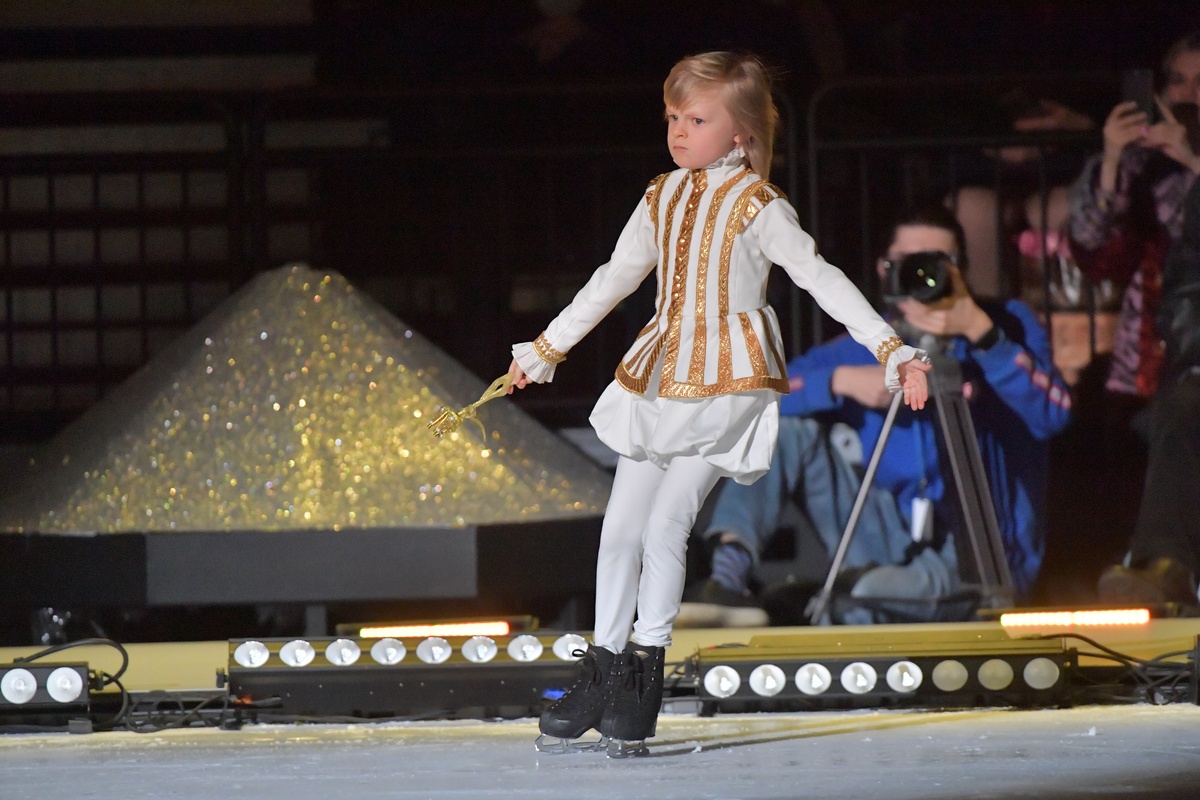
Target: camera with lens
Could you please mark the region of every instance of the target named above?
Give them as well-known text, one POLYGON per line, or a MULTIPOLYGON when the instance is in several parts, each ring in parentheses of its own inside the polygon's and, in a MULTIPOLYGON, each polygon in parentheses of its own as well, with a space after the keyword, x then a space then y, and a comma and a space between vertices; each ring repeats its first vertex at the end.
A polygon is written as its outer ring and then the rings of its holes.
POLYGON ((908 297, 923 304, 931 304, 949 296, 953 293, 952 267, 956 265, 956 259, 947 253, 939 251, 921 251, 885 261, 883 280, 883 294, 886 301, 894 302, 908 297))

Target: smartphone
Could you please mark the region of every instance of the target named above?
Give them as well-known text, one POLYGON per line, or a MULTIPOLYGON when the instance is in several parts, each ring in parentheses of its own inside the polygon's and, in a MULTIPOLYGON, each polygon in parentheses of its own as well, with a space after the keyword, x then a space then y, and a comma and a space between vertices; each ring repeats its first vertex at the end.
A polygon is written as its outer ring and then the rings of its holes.
POLYGON ((1155 99, 1154 75, 1151 69, 1134 69, 1124 72, 1122 79, 1122 102, 1135 102, 1138 110, 1146 115, 1149 123, 1156 122, 1157 110, 1155 99))

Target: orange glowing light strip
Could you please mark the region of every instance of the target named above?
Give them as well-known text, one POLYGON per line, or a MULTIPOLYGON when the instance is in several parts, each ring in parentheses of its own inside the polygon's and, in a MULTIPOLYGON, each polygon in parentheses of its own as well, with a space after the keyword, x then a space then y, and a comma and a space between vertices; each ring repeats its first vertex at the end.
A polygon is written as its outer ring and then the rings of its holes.
POLYGON ((1068 627, 1142 625, 1149 623, 1151 615, 1149 609, 1105 609, 1103 610, 1092 610, 1049 612, 1019 612, 1005 613, 1000 616, 1000 622, 1003 627, 1068 627))
POLYGON ((482 621, 476 622, 419 624, 407 625, 394 625, 362 628, 358 635, 363 638, 381 638, 388 637, 395 638, 441 636, 471 636, 475 635, 498 636, 507 636, 510 632, 510 624, 506 621, 482 621))

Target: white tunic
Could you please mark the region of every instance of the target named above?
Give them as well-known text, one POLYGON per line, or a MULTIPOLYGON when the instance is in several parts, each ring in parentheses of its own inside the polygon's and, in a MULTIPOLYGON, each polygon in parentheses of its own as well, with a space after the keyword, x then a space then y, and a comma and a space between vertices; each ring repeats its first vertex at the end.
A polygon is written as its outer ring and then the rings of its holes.
POLYGON ((556 363, 620 301, 657 267, 656 312, 619 364, 615 380, 603 393, 589 418, 602 441, 621 455, 666 466, 674 456, 698 455, 741 483, 751 483, 768 470, 778 431, 778 395, 788 391, 778 319, 766 301, 767 276, 772 263, 779 265, 860 343, 877 353, 885 349, 888 387, 898 389, 897 367, 918 353, 908 346, 891 349, 895 335, 845 275, 818 255, 812 238, 799 227, 796 212, 776 188, 752 172, 740 148, 701 171, 681 169, 655 178, 622 232, 609 262, 601 267, 535 341, 514 345, 513 355, 534 382, 551 381, 556 363))

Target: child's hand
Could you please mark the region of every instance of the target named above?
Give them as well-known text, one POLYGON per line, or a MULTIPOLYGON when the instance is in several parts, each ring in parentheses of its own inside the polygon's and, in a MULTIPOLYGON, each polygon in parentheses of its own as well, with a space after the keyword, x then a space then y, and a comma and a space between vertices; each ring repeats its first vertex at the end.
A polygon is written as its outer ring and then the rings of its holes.
POLYGON ((512 379, 511 384, 506 394, 511 394, 514 388, 524 389, 528 384, 529 380, 517 360, 513 359, 508 372, 512 379))
POLYGON ((905 402, 912 410, 919 410, 923 408, 928 397, 928 385, 925 373, 931 370, 932 366, 916 357, 898 367, 898 376, 900 380, 905 402))

